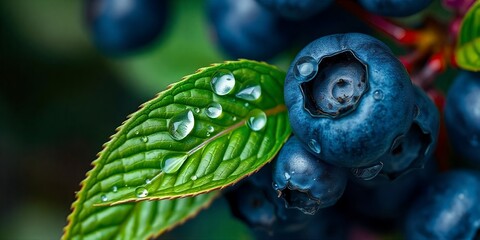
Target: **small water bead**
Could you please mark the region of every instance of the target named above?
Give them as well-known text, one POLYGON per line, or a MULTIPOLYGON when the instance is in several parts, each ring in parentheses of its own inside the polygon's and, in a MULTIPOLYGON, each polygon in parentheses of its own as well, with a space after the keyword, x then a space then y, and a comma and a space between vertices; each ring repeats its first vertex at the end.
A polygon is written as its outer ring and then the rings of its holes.
POLYGON ((151 179, 148 179, 148 177, 145 181, 146 184, 150 184, 151 183, 151 179))
POLYGON ((210 104, 206 107, 205 113, 209 118, 218 118, 222 113, 222 106, 218 103, 214 102, 210 104))
POLYGON ((169 157, 166 158, 162 163, 162 171, 168 174, 174 173, 178 171, 186 160, 187 160, 188 156, 189 155, 183 154, 179 154, 177 155, 173 155, 169 157))
POLYGON ((135 130, 135 135, 139 135, 140 132, 137 130, 136 132, 135 130))
POLYGON ((148 138, 147 136, 143 136, 142 138, 141 136, 141 141, 145 143, 147 143, 149 139, 148 138))
POLYGON ((286 173, 285 171, 284 176, 286 180, 290 180, 291 176, 290 175, 287 171, 286 173))
POLYGON ((118 187, 117 186, 113 186, 112 189, 112 190, 115 194, 118 190, 118 187))
POLYGON ((149 193, 147 189, 143 187, 138 187, 135 191, 136 195, 138 198, 142 198, 147 197, 149 193))
POLYGON ((197 108, 192 109, 194 110, 194 112, 198 114, 199 112, 200 114, 200 110, 201 109, 197 108))
POLYGON ((104 202, 108 201, 108 197, 105 195, 101 195, 101 201, 104 202))
POLYGON ((191 110, 187 110, 187 111, 181 113, 175 116, 170 120, 168 128, 170 136, 174 139, 177 140, 181 140, 188 136, 193 129, 195 122, 194 116, 191 110))
POLYGON ((231 71, 225 70, 221 70, 217 72, 216 72, 212 78, 211 83, 212 90, 218 95, 222 96, 227 94, 231 92, 233 89, 235 85, 235 80, 234 76, 231 71))
POLYGON ((247 107, 249 106, 249 103, 245 103, 244 106, 247 107))
POLYGON ((373 94, 373 98, 376 100, 381 100, 384 98, 384 94, 383 91, 379 90, 375 90, 373 94))
POLYGON ((206 134, 207 137, 210 137, 211 135, 210 131, 209 133, 208 131, 206 134))
POLYGON ((316 140, 312 139, 308 142, 308 146, 314 153, 319 154, 321 151, 321 147, 320 145, 316 140))
POLYGON ((211 133, 215 130, 213 126, 208 126, 207 129, 208 132, 211 133))
POLYGON ((193 175, 192 177, 191 175, 191 180, 194 181, 198 179, 199 178, 195 175, 193 175))
POLYGON ((247 121, 247 124, 251 130, 255 131, 259 131, 263 129, 266 125, 267 121, 267 117, 265 113, 261 110, 259 109, 255 109, 248 115, 250 116, 247 121))
POLYGON ((237 97, 246 100, 250 101, 254 101, 259 99, 261 95, 261 86, 259 85, 254 85, 256 86, 245 87, 247 88, 243 89, 235 95, 237 97))
POLYGON ((233 121, 236 121, 237 119, 236 115, 235 117, 234 115, 232 118, 233 121))
POLYGON ((303 81, 311 79, 317 74, 318 70, 318 63, 314 58, 307 56, 306 56, 299 58, 299 59, 295 64, 293 71, 294 75, 297 80, 303 81))
POLYGON ((374 178, 379 174, 383 167, 383 163, 381 162, 376 165, 370 167, 362 168, 355 168, 351 169, 351 171, 354 176, 363 180, 370 180, 374 178))

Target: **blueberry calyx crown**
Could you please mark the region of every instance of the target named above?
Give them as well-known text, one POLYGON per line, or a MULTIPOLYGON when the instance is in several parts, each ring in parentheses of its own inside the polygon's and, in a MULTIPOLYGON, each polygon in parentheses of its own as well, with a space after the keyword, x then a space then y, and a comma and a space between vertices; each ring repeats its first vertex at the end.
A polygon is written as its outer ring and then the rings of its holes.
MULTIPOLYGON (((327 117, 336 118, 344 116, 355 109, 359 103, 362 96, 368 91, 369 87, 367 72, 367 65, 358 59, 351 50, 347 50, 332 55, 323 57, 319 62, 313 74, 309 74, 309 79, 301 83, 300 87, 304 100, 304 108, 312 117, 327 117)), ((297 68, 301 68, 304 60, 300 58, 296 65, 297 68)))

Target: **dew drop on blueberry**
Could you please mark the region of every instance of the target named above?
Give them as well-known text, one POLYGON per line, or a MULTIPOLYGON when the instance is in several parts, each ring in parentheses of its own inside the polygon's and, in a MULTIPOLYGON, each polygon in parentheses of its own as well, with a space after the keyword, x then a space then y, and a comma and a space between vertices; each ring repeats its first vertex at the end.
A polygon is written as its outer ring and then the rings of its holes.
POLYGON ((319 143, 315 140, 314 139, 310 139, 309 143, 308 141, 308 146, 314 153, 319 154, 321 151, 321 147, 319 143))
POLYGON ((378 101, 383 99, 384 98, 384 94, 383 91, 379 90, 375 90, 373 94, 373 98, 378 101))
POLYGON ((311 79, 317 74, 318 70, 318 65, 317 61, 313 58, 309 56, 304 56, 299 59, 296 63, 293 70, 295 76, 297 80, 303 81, 311 79))
POLYGON ((365 180, 370 180, 374 178, 379 174, 383 167, 383 163, 381 162, 373 166, 364 168, 353 168, 351 171, 354 176, 360 179, 365 180))

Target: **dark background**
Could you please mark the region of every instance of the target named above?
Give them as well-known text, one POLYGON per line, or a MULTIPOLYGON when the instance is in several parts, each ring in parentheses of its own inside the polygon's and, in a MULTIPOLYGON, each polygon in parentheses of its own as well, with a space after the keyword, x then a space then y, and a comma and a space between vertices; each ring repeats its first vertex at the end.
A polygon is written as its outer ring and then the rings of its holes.
MULTIPOLYGON (((165 34, 151 47, 140 52, 119 58, 108 57, 97 50, 93 45, 83 18, 83 1, 47 0, 1 0, 0 5, 0 239, 60 239, 75 192, 79 190, 79 183, 85 176, 102 145, 120 124, 142 103, 150 99, 168 84, 179 80, 182 76, 190 74, 200 67, 224 60, 209 39, 208 28, 203 10, 203 1, 175 0, 165 34)), ((249 235, 245 227, 232 218, 224 200, 219 198, 208 210, 204 211, 196 218, 164 237, 169 238, 192 238, 224 239, 230 237, 249 239, 249 235), (212 235, 214 225, 217 233, 212 235)))

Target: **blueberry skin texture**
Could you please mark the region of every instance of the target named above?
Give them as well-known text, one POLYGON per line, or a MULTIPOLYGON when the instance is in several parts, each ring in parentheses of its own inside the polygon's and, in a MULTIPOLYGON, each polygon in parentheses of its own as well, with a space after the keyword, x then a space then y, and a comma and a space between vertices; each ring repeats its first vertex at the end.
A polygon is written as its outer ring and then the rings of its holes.
POLYGON ((105 53, 114 56, 128 54, 141 49, 153 43, 164 32, 166 25, 169 5, 167 0, 87 0, 86 5, 86 13, 87 23, 96 46, 105 53))
POLYGON ((465 71, 460 72, 448 91, 447 95, 447 99, 445 107, 445 118, 447 129, 447 131, 450 141, 457 153, 464 157, 469 162, 474 166, 480 167, 480 82, 480 73, 476 73, 465 71))
POLYGON ((413 119, 414 97, 413 87, 408 74, 403 66, 395 57, 386 45, 374 38, 364 34, 356 33, 350 33, 325 36, 314 41, 301 50, 292 63, 287 73, 284 90, 284 98, 289 114, 290 123, 294 133, 306 147, 312 139, 319 143, 321 150, 318 154, 309 148, 310 152, 326 162, 338 166, 353 168, 372 166, 378 164, 379 157, 388 151, 391 147, 395 138, 406 133, 410 127, 413 119), (356 108, 346 115, 338 118, 312 116, 304 107, 308 99, 304 97, 301 88, 302 83, 308 81, 296 79, 294 72, 295 65, 300 58, 307 56, 312 58, 319 62, 326 57, 346 51, 350 51, 367 67, 368 89, 360 99, 356 108), (376 90, 382 91, 383 99, 377 101, 374 97, 376 90))
POLYGON ((426 8, 433 0, 359 0, 359 3, 369 12, 384 16, 395 17, 403 17, 407 16, 412 15, 426 8))
POLYGON ((207 13, 210 24, 213 31, 213 38, 227 56, 234 59, 243 58, 258 60, 269 60, 287 48, 292 41, 294 34, 290 31, 295 28, 292 23, 269 11, 254 0, 207 0, 206 5, 207 13))
POLYGON ((257 0, 260 4, 283 17, 294 20, 300 20, 308 18, 320 12, 328 7, 334 0, 324 0, 320 1, 316 0, 257 0))
POLYGON ((425 163, 432 155, 436 147, 440 125, 440 115, 438 110, 434 103, 426 94, 423 90, 416 86, 414 86, 415 103, 414 112, 414 117, 413 122, 408 132, 403 136, 398 138, 398 141, 392 146, 391 150, 382 157, 381 160, 384 164, 384 166, 381 173, 387 175, 392 179, 393 179, 413 169, 420 169, 424 167, 425 163))
POLYGON ((406 221, 405 234, 407 239, 473 239, 480 229, 480 208, 478 204, 480 201, 480 173, 466 170, 454 170, 441 175, 434 179, 432 183, 418 198, 410 210, 406 221))
POLYGON ((285 201, 287 207, 292 208, 296 208, 307 214, 314 214, 318 209, 328 207, 334 205, 342 195, 346 185, 347 179, 347 174, 345 169, 333 166, 318 159, 306 150, 295 136, 292 136, 282 148, 274 164, 273 176, 274 188, 285 201))

